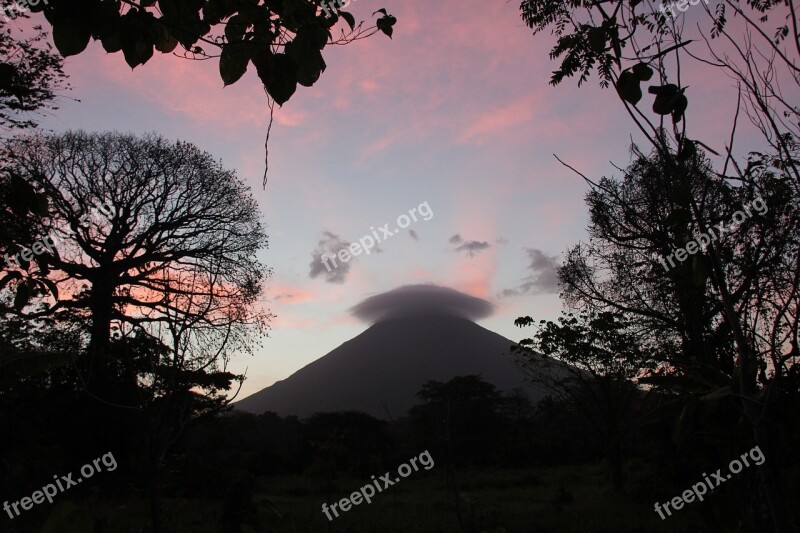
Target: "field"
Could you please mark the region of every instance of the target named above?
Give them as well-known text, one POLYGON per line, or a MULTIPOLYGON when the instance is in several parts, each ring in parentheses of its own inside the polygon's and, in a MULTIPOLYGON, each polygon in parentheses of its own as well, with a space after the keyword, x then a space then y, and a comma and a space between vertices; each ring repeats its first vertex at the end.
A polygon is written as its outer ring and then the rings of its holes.
MULTIPOLYGON (((689 505, 663 522, 653 510, 655 500, 665 501, 675 494, 659 492, 658 485, 641 465, 628 464, 626 490, 621 495, 614 495, 602 465, 528 469, 486 469, 464 470, 454 473, 461 498, 463 531, 494 533, 567 533, 702 532, 696 506, 689 505)), ((362 502, 329 523, 321 509, 326 490, 324 484, 307 475, 258 479, 254 497, 258 510, 258 519, 244 532, 307 532, 456 533, 460 531, 453 490, 448 490, 445 469, 435 467, 429 471, 420 470, 375 496, 371 504, 362 502)), ((218 525, 223 502, 169 498, 164 501, 164 530, 171 532, 213 533, 221 530, 218 525)), ((147 530, 147 501, 109 503, 97 495, 79 505, 95 519, 95 532, 134 533, 147 530)), ((10 531, 38 531, 43 520, 56 507, 40 505, 14 521, 3 522, 14 527, 10 531)), ((331 484, 331 502, 343 498, 367 483, 370 479, 340 478, 331 484)))

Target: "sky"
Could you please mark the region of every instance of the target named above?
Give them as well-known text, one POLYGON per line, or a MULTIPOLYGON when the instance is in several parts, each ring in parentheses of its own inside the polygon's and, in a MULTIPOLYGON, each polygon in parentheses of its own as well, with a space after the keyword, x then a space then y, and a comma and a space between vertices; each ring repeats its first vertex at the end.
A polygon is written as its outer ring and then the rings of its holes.
MULTIPOLYGON (((215 61, 192 61, 160 54, 132 72, 120 54, 108 54, 94 41, 85 53, 65 60, 72 88, 60 109, 40 122, 43 128, 58 131, 78 129, 135 133, 158 132, 166 137, 192 142, 238 173, 258 201, 270 243, 258 256, 273 272, 266 284, 263 304, 275 315, 269 336, 254 356, 234 357, 229 369, 248 374, 240 398, 286 377, 369 327, 348 311, 364 299, 405 285, 432 283, 492 302, 495 311, 478 323, 515 341, 529 334, 513 326, 514 318, 555 319, 561 312, 554 269, 568 248, 586 238, 585 181, 555 160, 554 154, 590 177, 615 176, 628 163, 632 126, 614 90, 600 90, 594 78, 582 89, 570 80, 555 88, 547 84, 557 64, 549 60, 550 35, 534 36, 520 19, 518 2, 354 0, 349 9, 360 20, 371 20, 372 12, 383 6, 398 19, 392 40, 380 34, 345 46, 328 46, 323 52, 328 68, 312 88, 301 87, 281 109, 277 107, 269 145, 269 179, 263 188, 264 143, 269 112, 266 96, 252 66, 240 82, 224 88, 215 61), (375 235, 384 236, 378 247, 328 271, 319 256, 375 235), (399 218, 413 210, 417 220, 400 218, 407 227, 394 234, 399 218), (389 237, 379 229, 388 223, 389 237)), ((705 78, 693 101, 705 134, 726 139, 729 122, 702 118, 720 116, 717 106, 731 103, 719 96, 732 82, 705 78)))

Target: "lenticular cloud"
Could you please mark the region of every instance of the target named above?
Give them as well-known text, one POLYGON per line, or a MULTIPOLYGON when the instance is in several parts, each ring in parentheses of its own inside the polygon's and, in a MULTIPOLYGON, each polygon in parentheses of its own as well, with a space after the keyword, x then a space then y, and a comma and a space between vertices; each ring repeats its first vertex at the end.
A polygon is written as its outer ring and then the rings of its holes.
POLYGON ((468 295, 453 289, 430 284, 408 285, 367 298, 349 310, 357 318, 366 322, 375 323, 389 318, 432 315, 458 316, 475 321, 490 316, 494 310, 494 305, 485 300, 468 295))

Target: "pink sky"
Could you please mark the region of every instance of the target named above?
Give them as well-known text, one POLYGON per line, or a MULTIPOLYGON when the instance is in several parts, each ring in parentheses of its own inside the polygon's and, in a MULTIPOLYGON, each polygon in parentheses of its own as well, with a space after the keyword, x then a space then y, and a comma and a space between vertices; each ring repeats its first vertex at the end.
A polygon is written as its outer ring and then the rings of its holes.
MULTIPOLYGON (((265 303, 276 316, 270 338, 257 356, 234 359, 234 371, 249 370, 243 397, 285 377, 366 328, 346 311, 367 296, 412 283, 433 282, 493 301, 499 310, 481 324, 516 341, 524 335, 512 325, 518 315, 555 319, 562 306, 553 291, 499 299, 501 290, 517 288, 530 273, 527 249, 537 249, 560 260, 565 249, 585 238, 586 211, 582 200, 587 188, 580 178, 554 160, 554 153, 589 176, 620 175, 610 164, 627 165, 631 125, 614 91, 598 89, 595 79, 580 90, 571 80, 554 89, 547 83, 556 65, 547 58, 552 41, 546 36, 533 37, 521 21, 517 3, 443 0, 436 2, 357 0, 349 7, 358 19, 369 19, 374 10, 385 6, 398 20, 392 40, 380 35, 343 47, 327 47, 324 52, 328 67, 314 88, 300 88, 282 109, 277 109, 271 137, 269 184, 261 189, 268 101, 254 72, 225 89, 217 71, 217 61, 195 62, 160 55, 132 72, 120 54, 108 55, 94 42, 87 53, 66 60, 76 102, 68 100, 43 125, 52 129, 115 130, 138 133, 152 131, 193 142, 239 172, 259 201, 271 243, 260 257, 275 273, 266 286, 265 303), (311 255, 326 230, 352 242, 427 200, 434 214, 430 220, 411 223, 418 241, 405 230, 381 245, 383 252, 353 259, 343 283, 328 283, 323 276, 310 278, 311 255), (489 247, 471 255, 448 241, 457 233, 465 241, 487 242, 489 247)), ((707 80, 701 115, 714 116, 715 105, 728 107, 727 80, 707 80)), ((730 126, 726 121, 706 121, 703 130, 717 137, 730 126)), ((685 77, 703 77, 701 72, 685 71, 685 77)))

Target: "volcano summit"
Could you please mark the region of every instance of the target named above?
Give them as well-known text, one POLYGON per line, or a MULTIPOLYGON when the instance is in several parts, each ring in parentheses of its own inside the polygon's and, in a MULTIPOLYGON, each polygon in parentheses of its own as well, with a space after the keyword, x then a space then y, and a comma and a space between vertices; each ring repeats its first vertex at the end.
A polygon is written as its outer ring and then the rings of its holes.
POLYGON ((254 413, 272 411, 282 416, 293 415, 303 417, 318 412, 330 412, 347 410, 360 411, 379 418, 404 416, 409 408, 419 402, 414 396, 426 380, 446 381, 456 376, 478 374, 505 393, 519 387, 535 402, 545 396, 545 390, 524 382, 522 374, 508 354, 514 342, 480 326, 472 321, 492 315, 493 307, 489 302, 451 289, 432 285, 409 285, 368 298, 351 309, 353 315, 372 324, 368 329, 290 376, 236 403, 236 409, 254 413))

